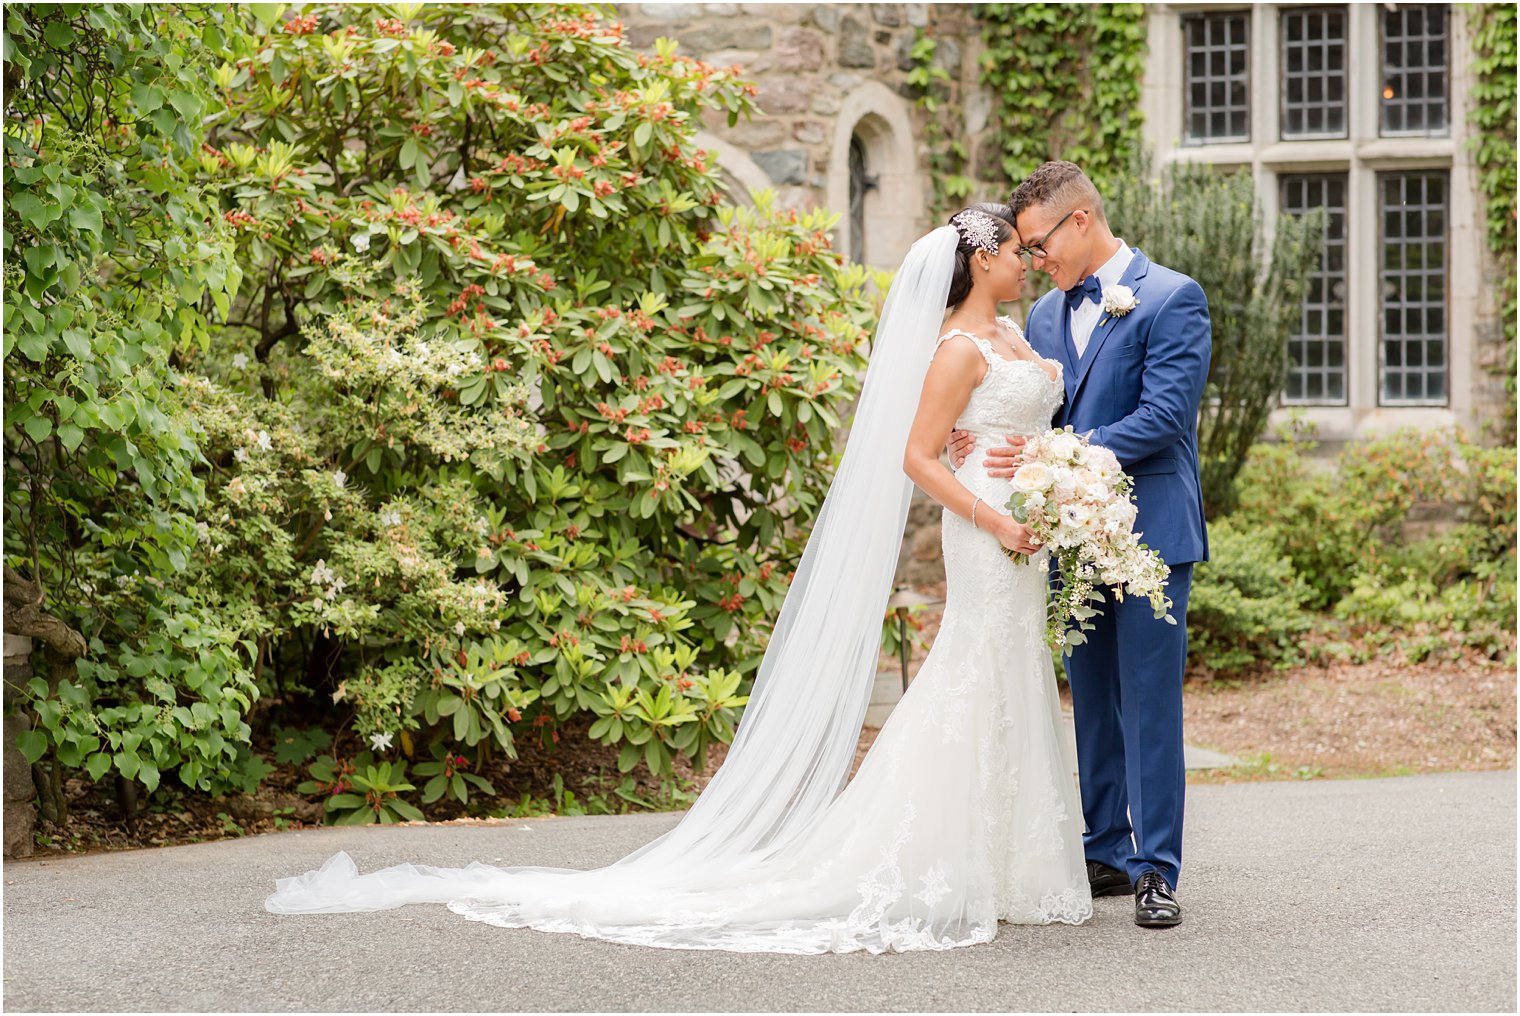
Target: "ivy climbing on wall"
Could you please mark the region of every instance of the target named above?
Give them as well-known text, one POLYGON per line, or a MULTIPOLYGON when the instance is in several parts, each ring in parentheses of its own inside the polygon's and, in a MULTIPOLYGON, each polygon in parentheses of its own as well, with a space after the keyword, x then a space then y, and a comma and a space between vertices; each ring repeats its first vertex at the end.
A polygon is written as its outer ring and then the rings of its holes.
POLYGON ((1143 4, 993 3, 976 8, 984 41, 981 81, 992 93, 998 142, 1002 150, 1001 171, 1008 181, 1020 180, 1047 158, 1064 158, 1081 164, 1101 190, 1111 175, 1123 172, 1142 145, 1140 99, 1146 49, 1146 13, 1143 4))
POLYGON ((962 206, 975 189, 975 182, 965 174, 968 156, 965 140, 947 131, 945 124, 952 110, 955 96, 951 76, 935 59, 938 43, 932 35, 920 28, 910 53, 911 67, 906 78, 916 102, 926 115, 923 121, 923 138, 928 151, 933 189, 931 208, 937 220, 962 206))
POLYGON ((1517 39, 1516 4, 1482 4, 1469 7, 1474 50, 1471 121, 1476 133, 1472 145, 1485 207, 1487 243, 1498 264, 1499 293, 1508 354, 1505 367, 1506 385, 1511 397, 1506 423, 1511 439, 1515 434, 1516 313, 1516 216, 1517 158, 1516 135, 1517 39))

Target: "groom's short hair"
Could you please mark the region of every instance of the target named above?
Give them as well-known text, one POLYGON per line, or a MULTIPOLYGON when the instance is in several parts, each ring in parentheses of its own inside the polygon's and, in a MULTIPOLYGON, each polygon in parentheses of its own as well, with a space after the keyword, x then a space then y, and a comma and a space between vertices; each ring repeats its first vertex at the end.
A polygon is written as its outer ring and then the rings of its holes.
POLYGON ((1093 183, 1078 165, 1068 161, 1059 160, 1045 162, 1021 182, 1011 196, 1009 204, 1015 220, 1028 206, 1041 205, 1058 214, 1080 207, 1088 208, 1095 219, 1106 222, 1102 199, 1093 183))

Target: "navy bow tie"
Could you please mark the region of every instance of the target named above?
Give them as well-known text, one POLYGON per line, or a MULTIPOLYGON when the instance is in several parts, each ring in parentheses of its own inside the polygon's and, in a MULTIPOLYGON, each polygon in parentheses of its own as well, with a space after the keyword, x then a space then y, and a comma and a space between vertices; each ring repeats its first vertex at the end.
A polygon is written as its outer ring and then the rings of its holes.
POLYGON ((1090 300, 1095 303, 1101 303, 1101 283, 1096 275, 1090 275, 1079 284, 1064 292, 1066 302, 1069 309, 1073 311, 1077 310, 1085 301, 1090 300))

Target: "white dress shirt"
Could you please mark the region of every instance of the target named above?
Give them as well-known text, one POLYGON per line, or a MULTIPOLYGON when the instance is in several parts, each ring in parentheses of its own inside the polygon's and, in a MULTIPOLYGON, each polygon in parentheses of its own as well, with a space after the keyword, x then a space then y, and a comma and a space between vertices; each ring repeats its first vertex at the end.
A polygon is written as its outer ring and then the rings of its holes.
MULTIPOLYGON (((1086 300, 1077 309, 1069 311, 1071 333, 1079 358, 1084 356, 1090 339, 1102 315, 1101 303, 1086 300)), ((1134 257, 1132 249, 1120 238, 1119 248, 1095 273, 1102 288, 1118 285, 1134 257)))

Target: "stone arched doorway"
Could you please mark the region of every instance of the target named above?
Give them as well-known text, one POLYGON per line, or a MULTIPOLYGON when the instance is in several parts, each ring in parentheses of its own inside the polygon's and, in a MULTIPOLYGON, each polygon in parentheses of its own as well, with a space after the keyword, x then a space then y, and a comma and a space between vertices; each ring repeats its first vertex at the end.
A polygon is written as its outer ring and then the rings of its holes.
POLYGON ((895 268, 924 227, 925 206, 914 141, 910 108, 907 101, 879 82, 866 82, 850 93, 844 100, 836 120, 827 181, 827 206, 842 215, 838 230, 839 249, 852 260, 883 269, 895 268))

